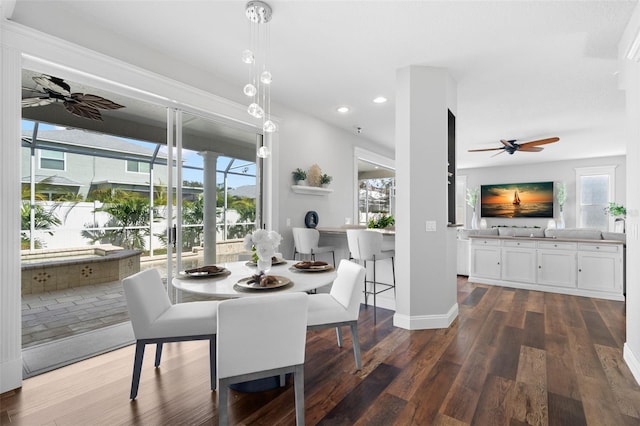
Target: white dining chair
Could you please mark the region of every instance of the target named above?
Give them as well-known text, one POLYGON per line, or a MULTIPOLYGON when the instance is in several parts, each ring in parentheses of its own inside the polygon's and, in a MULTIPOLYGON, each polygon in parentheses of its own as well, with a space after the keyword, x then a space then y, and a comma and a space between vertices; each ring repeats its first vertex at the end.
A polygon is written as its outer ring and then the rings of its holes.
POLYGON ((320 235, 318 230, 311 228, 292 228, 294 243, 294 253, 293 258, 296 259, 296 254, 305 255, 309 255, 312 260, 316 260, 316 254, 332 253, 333 265, 335 268, 335 248, 332 246, 319 246, 319 241, 320 235))
POLYGON ((376 231, 368 230, 347 229, 347 240, 351 258, 363 262, 365 269, 368 261, 373 263, 372 280, 365 277, 364 282, 365 306, 368 306, 368 296, 373 294, 374 318, 374 324, 377 320, 376 315, 376 295, 393 288, 395 296, 395 266, 394 264, 395 250, 382 250, 383 244, 383 238, 382 234, 376 231), (377 281, 376 272, 376 263, 385 259, 391 259, 392 275, 393 283, 386 283, 377 281), (369 288, 366 284, 370 284, 369 288))
POLYGON ((293 373, 297 425, 304 425, 304 369, 308 300, 308 295, 303 292, 295 292, 225 300, 218 304, 218 325, 217 329, 218 417, 220 425, 226 425, 228 421, 227 407, 229 385, 247 381, 293 373))
POLYGON ((205 301, 171 304, 160 275, 157 269, 148 269, 123 279, 123 287, 128 310, 136 341, 136 345, 130 399, 134 400, 137 396, 145 348, 147 344, 156 344, 155 367, 159 367, 161 358, 163 343, 196 340, 210 340, 210 370, 211 390, 215 390, 216 380, 215 360, 216 344, 215 336, 217 327, 217 301, 205 301))
POLYGON ((356 369, 361 371, 362 365, 357 325, 360 304, 358 283, 362 282, 365 276, 365 269, 359 264, 343 259, 338 266, 337 275, 329 294, 315 294, 309 296, 309 305, 307 325, 308 330, 336 327, 338 346, 342 348, 342 326, 348 325, 351 332, 356 369))

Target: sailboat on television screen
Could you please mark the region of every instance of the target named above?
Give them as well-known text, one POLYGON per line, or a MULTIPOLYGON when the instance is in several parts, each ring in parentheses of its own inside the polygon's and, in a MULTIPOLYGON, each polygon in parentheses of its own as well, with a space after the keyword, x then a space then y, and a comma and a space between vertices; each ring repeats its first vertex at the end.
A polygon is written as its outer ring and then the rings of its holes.
POLYGON ((515 190, 513 202, 513 205, 519 206, 521 202, 520 198, 519 197, 518 192, 519 191, 515 190))

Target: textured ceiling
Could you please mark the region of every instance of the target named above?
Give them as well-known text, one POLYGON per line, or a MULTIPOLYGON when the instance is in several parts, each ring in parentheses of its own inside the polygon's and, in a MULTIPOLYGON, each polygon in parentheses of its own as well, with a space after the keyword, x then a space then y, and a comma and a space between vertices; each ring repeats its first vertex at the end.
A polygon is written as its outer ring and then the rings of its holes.
MULTIPOLYGON (((458 85, 457 137, 460 167, 476 167, 624 154, 624 92, 618 89, 617 44, 637 1, 519 1, 515 2, 459 1, 270 1, 274 13, 270 27, 274 102, 296 109, 354 133, 357 126, 363 128, 361 137, 369 142, 394 148, 395 70, 412 64, 447 68, 458 85), (558 135, 561 142, 546 146, 542 153, 519 153, 491 158, 491 153, 467 153, 466 149, 498 146, 500 138, 524 141, 558 135), (349 105, 353 110, 343 116, 334 111, 338 105, 349 105), (372 99, 380 94, 390 99, 385 105, 372 104, 372 99)), ((235 93, 218 93, 239 102, 245 102, 240 92, 247 76, 239 55, 248 44, 248 30, 243 1, 53 1, 18 0, 11 19, 135 64, 159 54, 185 66, 167 73, 179 76, 194 68, 239 89, 235 93)))

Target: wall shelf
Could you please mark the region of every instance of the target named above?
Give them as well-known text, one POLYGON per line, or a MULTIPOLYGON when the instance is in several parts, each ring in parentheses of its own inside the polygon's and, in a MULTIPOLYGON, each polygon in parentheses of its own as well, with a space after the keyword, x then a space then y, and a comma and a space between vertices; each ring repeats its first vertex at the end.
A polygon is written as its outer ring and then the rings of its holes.
POLYGON ((314 195, 318 196, 327 195, 333 192, 333 190, 328 188, 314 187, 310 186, 296 185, 292 185, 291 188, 293 192, 300 194, 310 195, 314 195))

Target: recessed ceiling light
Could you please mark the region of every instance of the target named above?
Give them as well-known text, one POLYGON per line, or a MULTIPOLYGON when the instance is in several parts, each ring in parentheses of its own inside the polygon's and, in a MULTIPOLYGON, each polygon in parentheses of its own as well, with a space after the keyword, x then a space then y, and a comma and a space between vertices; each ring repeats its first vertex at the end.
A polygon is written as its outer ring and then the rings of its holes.
POLYGON ((387 102, 387 98, 383 97, 384 96, 380 96, 373 99, 373 100, 374 103, 378 103, 379 104, 387 102))
POLYGON ((345 106, 342 106, 337 108, 337 111, 341 113, 346 113, 350 111, 350 108, 345 106))

